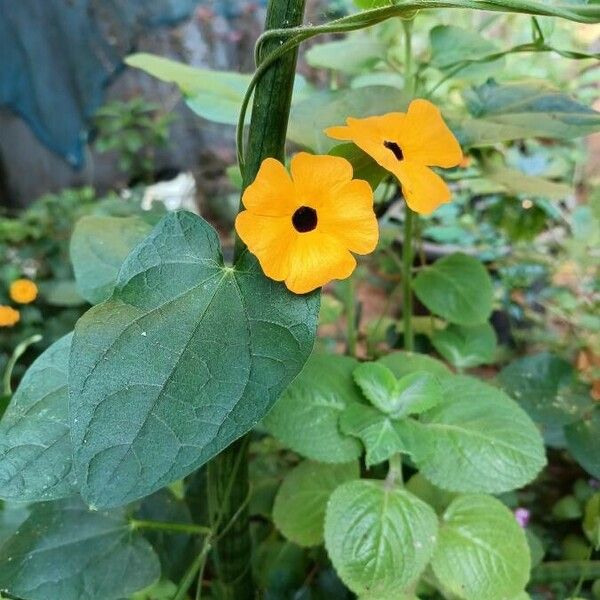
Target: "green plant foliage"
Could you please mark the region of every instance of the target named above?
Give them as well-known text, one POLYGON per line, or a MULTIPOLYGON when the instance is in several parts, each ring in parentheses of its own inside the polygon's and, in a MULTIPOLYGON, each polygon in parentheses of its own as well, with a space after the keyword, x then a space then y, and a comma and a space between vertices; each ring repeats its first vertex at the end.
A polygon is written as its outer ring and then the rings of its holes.
POLYGON ((428 372, 439 379, 443 378, 451 374, 447 366, 439 360, 428 355, 404 351, 397 351, 380 358, 377 362, 383 364, 392 371, 397 378, 401 378, 407 375, 422 371, 428 372))
POLYGON ((431 408, 441 401, 441 389, 436 378, 426 371, 412 373, 397 380, 391 370, 381 363, 362 363, 354 372, 354 379, 369 401, 382 412, 389 414, 395 418, 400 418, 409 414, 418 414, 431 408))
POLYGON ((457 79, 463 79, 475 82, 483 82, 501 70, 505 63, 504 59, 500 58, 482 63, 469 64, 468 61, 475 61, 480 60, 487 55, 492 55, 499 51, 498 47, 475 31, 452 25, 437 25, 431 29, 430 34, 431 58, 430 65, 444 71, 451 71, 457 79), (459 69, 462 63, 465 63, 463 67, 459 69))
POLYGON ((359 470, 357 462, 343 464, 325 464, 308 461, 304 461, 287 474, 276 496, 273 511, 273 520, 278 529, 291 541, 301 546, 314 546, 323 542, 323 526, 327 502, 332 492, 341 484, 359 478, 359 470))
POLYGON ((486 321, 491 314, 492 310, 493 291, 490 277, 483 265, 477 260, 464 254, 456 253, 439 260, 419 273, 413 281, 413 288, 420 301, 433 313, 442 317, 451 323, 468 326, 478 325, 486 321))
POLYGON ((108 513, 91 511, 81 505, 80 500, 66 500, 55 503, 42 503, 32 508, 30 515, 15 534, 0 548, 0 589, 28 600, 48 600, 55 597, 64 600, 119 600, 152 584, 160 575, 159 560, 149 544, 141 535, 132 532, 123 510, 108 513))
POLYGON ((374 191, 381 182, 389 173, 376 163, 369 155, 353 144, 349 143, 344 143, 333 147, 329 152, 330 155, 343 157, 351 163, 353 168, 353 178, 367 181, 374 191))
POLYGON ((469 368, 493 362, 496 350, 497 342, 495 331, 488 322, 470 327, 455 325, 450 325, 445 329, 438 331, 432 336, 431 341, 436 350, 450 363, 459 369, 469 368))
POLYGON ((437 533, 437 517, 429 506, 407 491, 389 486, 384 481, 362 480, 342 484, 332 495, 328 503, 325 521, 325 544, 333 565, 346 585, 356 593, 377 597, 401 592, 421 574, 431 556, 437 533))
POLYGON ((346 73, 359 73, 364 69, 373 66, 378 62, 384 59, 387 48, 383 42, 374 38, 359 35, 342 40, 337 40, 312 46, 305 54, 305 58, 308 64, 313 67, 331 69, 346 73))
POLYGON ((266 279, 251 254, 245 253, 235 267, 223 267, 217 234, 205 221, 187 212, 169 214, 123 263, 112 299, 91 309, 76 326, 70 365, 70 419, 76 469, 81 482, 84 499, 96 506, 116 506, 145 495, 193 471, 255 425, 272 406, 277 397, 303 365, 311 349, 318 312, 318 294, 296 297, 279 284, 266 279), (121 423, 119 437, 113 436, 115 422, 121 423))
POLYGON ((48 348, 30 367, 13 396, 0 424, 0 498, 21 501, 42 501, 70 496, 76 491, 72 466, 71 440, 69 434, 67 372, 72 335, 69 334, 48 348))
POLYGON ((509 398, 499 390, 476 379, 463 376, 442 379, 443 403, 423 414, 419 423, 411 420, 406 422, 409 432, 408 443, 413 459, 424 476, 437 486, 450 491, 500 493, 520 487, 533 479, 545 464, 544 447, 538 430, 525 413, 509 398))
POLYGON ((97 304, 109 298, 112 293, 121 265, 134 246, 147 236, 153 227, 140 217, 115 217, 90 215, 79 220, 76 225, 71 239, 70 254, 79 293, 91 304, 97 304))
POLYGON ((583 523, 583 529, 588 539, 596 550, 600 549, 600 492, 593 495, 586 504, 585 509, 585 517, 583 523))
POLYGON ((534 420, 546 424, 563 425, 576 422, 591 408, 592 402, 586 387, 577 382, 575 371, 569 363, 558 356, 548 352, 538 354, 517 359, 505 367, 499 374, 498 379, 504 390, 520 404, 534 420))
POLYGON ((338 355, 313 354, 301 373, 281 397, 263 422, 269 432, 293 450, 310 459, 328 463, 347 463, 359 457, 361 448, 357 440, 342 434, 338 426, 338 419, 347 406, 352 402, 361 402, 361 395, 352 378, 352 374, 358 363, 355 359, 338 355))
POLYGON ((569 450, 577 461, 592 475, 597 478, 600 478, 600 409, 594 408, 589 414, 581 420, 565 427, 565 436, 569 450))
POLYGON ((515 597, 523 590, 529 578, 530 559, 528 546, 524 531, 520 527, 511 512, 499 501, 489 496, 474 495, 457 497, 445 511, 439 533, 439 539, 432 561, 433 571, 443 586, 458 597, 467 600, 502 600, 515 597))

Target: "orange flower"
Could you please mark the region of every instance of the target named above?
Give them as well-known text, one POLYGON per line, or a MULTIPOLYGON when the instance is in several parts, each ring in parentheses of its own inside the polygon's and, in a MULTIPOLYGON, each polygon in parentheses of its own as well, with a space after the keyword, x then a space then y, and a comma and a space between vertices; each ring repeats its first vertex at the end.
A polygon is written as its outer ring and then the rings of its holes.
POLYGON ((244 192, 242 200, 245 209, 236 218, 236 229, 239 236, 258 259, 265 274, 276 281, 283 281, 290 290, 298 294, 310 292, 334 279, 346 279, 356 268, 356 261, 351 253, 368 254, 375 249, 378 239, 378 225, 373 209, 373 196, 371 188, 364 180, 353 180, 352 165, 343 158, 299 153, 291 160, 291 178, 282 163, 270 158, 263 162, 255 180, 244 192))
POLYGON ((20 313, 16 310, 9 306, 0 305, 0 327, 11 327, 18 323, 20 319, 20 313))
POLYGON ((331 127, 326 130, 326 134, 334 139, 351 141, 368 154, 380 165, 395 175, 400 183, 407 203, 412 210, 421 214, 430 214, 441 205, 450 201, 451 193, 446 184, 430 167, 434 166, 448 168, 458 166, 462 159, 462 152, 456 139, 445 123, 438 108, 427 100, 417 99, 411 102, 407 113, 393 113, 361 119, 348 118, 346 126, 331 127))
POLYGON ((10 287, 10 296, 13 301, 22 304, 28 304, 34 301, 37 297, 38 293, 38 289, 36 285, 33 281, 26 279, 18 279, 13 282, 10 287))

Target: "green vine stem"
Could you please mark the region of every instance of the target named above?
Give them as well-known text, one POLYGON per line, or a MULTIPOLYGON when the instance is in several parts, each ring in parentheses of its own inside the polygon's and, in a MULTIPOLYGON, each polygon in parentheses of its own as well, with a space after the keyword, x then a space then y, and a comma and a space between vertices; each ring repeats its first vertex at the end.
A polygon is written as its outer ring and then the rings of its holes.
POLYGON ((25 353, 29 346, 42 340, 42 336, 38 334, 35 334, 17 345, 6 366, 3 377, 3 394, 7 396, 12 396, 12 389, 11 382, 13 371, 20 357, 25 353))
POLYGON ((130 526, 132 530, 142 529, 147 530, 152 530, 169 532, 174 534, 181 533, 185 533, 195 535, 208 535, 213 531, 210 527, 188 523, 180 523, 130 519, 130 526))
POLYGON ((580 580, 585 581, 600 579, 600 561, 578 561, 567 561, 545 562, 537 566, 532 572, 530 583, 554 583, 580 580))
MULTIPOLYGON (((248 503, 249 494, 248 457, 249 436, 247 435, 230 446, 208 464, 208 497, 211 526, 215 529, 212 547, 212 555, 218 580, 213 588, 219 600, 249 600, 255 597, 251 568, 251 553, 252 547, 249 524, 248 503), (219 514, 218 523, 213 517, 219 514)), ((254 180, 263 160, 270 157, 283 161, 288 120, 294 83, 297 53, 293 49, 269 61, 268 65, 258 65, 262 77, 254 79, 255 90, 250 128, 248 134, 248 153, 243 152, 243 127, 238 133, 238 156, 242 172, 244 190, 254 180)), ((285 31, 285 27, 295 27, 303 22, 305 0, 270 0, 267 9, 265 30, 285 31)), ((264 48, 273 56, 273 51, 283 43, 278 35, 266 42, 264 48)), ((238 238, 235 245, 234 262, 245 250, 244 244, 238 238)), ((244 113, 250 98, 248 94, 244 109, 244 113)), ((201 572, 203 563, 199 563, 201 572)))
POLYGON ((412 326, 413 301, 412 292, 413 237, 413 223, 415 214, 406 204, 405 209, 404 232, 402 243, 402 265, 403 263, 402 276, 403 302, 402 308, 403 326, 404 346, 405 350, 412 352, 414 349, 414 334, 412 326))

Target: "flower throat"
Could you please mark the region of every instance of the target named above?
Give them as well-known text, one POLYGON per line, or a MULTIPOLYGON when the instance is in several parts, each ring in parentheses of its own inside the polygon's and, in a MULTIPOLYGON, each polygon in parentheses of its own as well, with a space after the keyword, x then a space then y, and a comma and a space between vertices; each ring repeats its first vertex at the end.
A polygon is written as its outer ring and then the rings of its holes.
POLYGON ((384 147, 390 150, 399 161, 403 161, 404 157, 402 150, 399 145, 395 142, 388 141, 384 141, 384 147))
POLYGON ((318 221, 317 217, 317 213, 315 209, 307 206, 302 206, 294 212, 292 219, 292 224, 297 231, 303 233, 311 231, 315 229, 318 221))

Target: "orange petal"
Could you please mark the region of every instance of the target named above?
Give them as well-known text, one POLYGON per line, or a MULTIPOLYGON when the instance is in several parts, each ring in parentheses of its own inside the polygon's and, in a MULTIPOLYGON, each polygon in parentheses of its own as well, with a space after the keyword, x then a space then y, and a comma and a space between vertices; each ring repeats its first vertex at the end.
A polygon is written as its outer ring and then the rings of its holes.
POLYGON ((460 146, 454 135, 444 121, 439 109, 429 101, 421 99, 411 101, 405 121, 400 131, 398 131, 396 140, 402 149, 406 160, 429 166, 437 166, 445 168, 449 168, 457 166, 461 163, 463 156, 460 146))
POLYGON ((283 164, 273 158, 267 158, 263 162, 253 183, 246 188, 242 197, 242 201, 245 208, 259 215, 275 217, 279 216, 290 215, 294 212, 296 206, 294 202, 295 192, 293 184, 288 173, 283 164))
POLYGON ((448 187, 441 177, 429 168, 421 165, 409 162, 405 160, 401 162, 396 170, 397 175, 402 187, 403 194, 409 207, 414 211, 420 214, 426 215, 430 214, 442 204, 449 202, 451 197, 451 193, 448 187))
POLYGON ((358 254, 367 254, 373 251, 377 245, 379 233, 377 219, 373 210, 373 193, 368 183, 361 180, 353 180, 337 190, 320 208, 318 212, 318 231, 337 238, 349 250, 358 254))
POLYGON ((289 216, 281 217, 271 217, 258 215, 246 210, 238 214, 235 224, 236 231, 248 248, 258 259, 264 272, 268 277, 277 281, 282 281, 287 277, 289 270, 289 259, 290 249, 297 234, 293 227, 289 216))
POLYGON ((356 261, 352 255, 342 244, 332 236, 316 231, 299 235, 295 239, 293 245, 290 249, 289 260, 290 271, 285 281, 287 287, 294 293, 301 294, 309 292, 324 285, 334 279, 344 279, 350 276, 356 266, 356 261))
POLYGON ((338 187, 350 181, 353 175, 352 165, 345 158, 325 155, 314 155, 304 152, 295 155, 291 161, 291 174, 296 190, 296 201, 298 206, 306 205, 318 208, 326 195, 334 191, 338 187))

